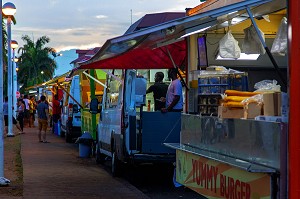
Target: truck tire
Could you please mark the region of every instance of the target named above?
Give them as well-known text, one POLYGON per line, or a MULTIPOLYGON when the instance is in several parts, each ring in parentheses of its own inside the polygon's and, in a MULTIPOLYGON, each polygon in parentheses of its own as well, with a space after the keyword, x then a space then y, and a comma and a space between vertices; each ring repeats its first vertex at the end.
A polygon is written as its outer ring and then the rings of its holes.
POLYGON ((97 143, 96 150, 96 163, 101 164, 103 164, 105 161, 106 155, 100 152, 100 150, 98 145, 97 143))
POLYGON ((65 140, 67 143, 71 143, 72 142, 72 138, 69 127, 66 128, 65 136, 65 140))
POLYGON ((64 130, 63 132, 63 129, 60 124, 60 128, 59 126, 61 135, 59 136, 64 137, 65 137, 65 133, 66 134, 64 130))
POLYGON ((114 151, 113 150, 112 157, 112 176, 115 177, 119 177, 121 173, 121 163, 117 156, 116 152, 114 151))

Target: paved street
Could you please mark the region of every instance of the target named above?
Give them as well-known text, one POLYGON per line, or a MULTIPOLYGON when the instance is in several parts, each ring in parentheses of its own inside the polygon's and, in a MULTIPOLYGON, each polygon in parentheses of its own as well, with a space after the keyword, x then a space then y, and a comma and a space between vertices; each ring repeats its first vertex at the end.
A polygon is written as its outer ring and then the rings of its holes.
POLYGON ((127 198, 149 198, 128 182, 120 178, 112 178, 110 173, 96 165, 93 159, 83 159, 78 157, 78 150, 76 144, 69 144, 65 143, 64 139, 48 132, 48 141, 51 143, 42 143, 38 142, 37 133, 37 128, 26 128, 26 134, 22 136, 22 154, 24 178, 24 199, 65 199, 69 198, 76 199, 80 199, 87 198, 92 199, 101 198, 105 199, 120 198, 124 199, 127 198))

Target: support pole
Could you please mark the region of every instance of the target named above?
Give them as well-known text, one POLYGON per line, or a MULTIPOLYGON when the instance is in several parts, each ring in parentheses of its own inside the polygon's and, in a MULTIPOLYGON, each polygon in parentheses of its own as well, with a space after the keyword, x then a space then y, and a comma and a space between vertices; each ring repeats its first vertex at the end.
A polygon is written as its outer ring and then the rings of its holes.
MULTIPOLYGON (((170 52, 169 51, 169 50, 166 46, 167 53, 175 69, 176 67, 178 70, 178 68, 175 63, 170 52)), ((188 92, 189 90, 189 89, 186 83, 180 73, 178 71, 178 74, 180 78, 184 85, 184 86, 187 90, 188 92)))
POLYGON ((84 71, 83 74, 85 75, 99 84, 105 88, 106 88, 108 87, 97 79, 90 75, 84 71))
MULTIPOLYGON (((3 122, 2 122, 4 118, 3 115, 3 74, 4 73, 1 73, 0 82, 0 123, 0 186, 4 186, 9 184, 10 182, 11 181, 5 178, 4 177, 4 150, 3 131, 3 122)), ((0 52, 0 71, 2 72, 3 70, 3 29, 1 24, 0 29, 0 47, 1 45, 0 52)), ((2 1, 2 0, 0 0, 0 8, 2 12, 2 1)), ((2 13, 1 11, 0 13, 0 17, 2 20, 2 13)))
POLYGON ((59 87, 65 92, 73 99, 75 103, 79 105, 82 110, 84 107, 70 94, 64 87, 59 84, 61 83, 57 83, 58 87, 59 87))
POLYGON ((261 34, 260 35, 260 31, 253 17, 253 15, 249 7, 246 8, 246 9, 249 16, 256 31, 259 38, 267 53, 277 73, 281 81, 285 88, 285 89, 287 88, 287 84, 286 79, 281 72, 278 65, 275 60, 270 50, 267 46, 261 34))
MULTIPOLYGON (((1 129, 4 129, 3 124, 5 123, 1 122, 4 120, 3 113, 3 73, 1 73, 0 82, 0 122, 0 130, 1 128, 0 135, 0 178, 4 176, 4 149, 3 134, 3 130, 1 129)), ((1 45, 0 52, 0 71, 3 71, 3 47, 2 49, 3 43, 3 28, 1 24, 0 29, 0 47, 1 45)), ((1 7, 0 17, 2 20, 2 0, 0 0, 0 9, 1 7)))
POLYGON ((13 104, 13 114, 16 119, 17 107, 17 101, 16 92, 18 91, 17 84, 17 74, 16 69, 15 54, 15 49, 13 49, 13 60, 12 58, 13 62, 12 60, 13 68, 13 102, 12 100, 13 104))
POLYGON ((13 123, 12 118, 13 114, 12 97, 12 70, 11 51, 11 19, 9 16, 7 19, 7 33, 8 55, 8 133, 7 137, 14 137, 13 128, 13 123))

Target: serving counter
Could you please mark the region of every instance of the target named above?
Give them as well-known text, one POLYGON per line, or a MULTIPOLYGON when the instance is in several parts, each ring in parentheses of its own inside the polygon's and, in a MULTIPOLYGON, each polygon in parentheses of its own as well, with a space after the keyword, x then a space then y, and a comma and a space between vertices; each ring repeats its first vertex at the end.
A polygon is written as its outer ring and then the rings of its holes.
POLYGON ((182 122, 181 126, 180 143, 166 143, 167 146, 176 149, 176 180, 180 183, 207 197, 220 198, 231 198, 232 194, 237 198, 252 198, 255 196, 260 196, 257 198, 277 198, 281 194, 285 195, 286 187, 283 182, 286 177, 286 157, 287 137, 286 124, 282 123, 240 119, 221 119, 217 117, 207 117, 196 115, 182 114, 181 120, 182 122))

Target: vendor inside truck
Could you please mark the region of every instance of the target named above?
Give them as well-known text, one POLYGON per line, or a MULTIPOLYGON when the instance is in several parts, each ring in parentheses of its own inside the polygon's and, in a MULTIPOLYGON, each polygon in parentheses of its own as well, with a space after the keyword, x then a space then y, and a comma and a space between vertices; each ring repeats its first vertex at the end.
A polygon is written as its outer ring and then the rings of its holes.
POLYGON ((181 82, 177 77, 178 69, 176 68, 172 68, 174 69, 169 69, 168 74, 168 76, 172 81, 169 87, 167 92, 166 99, 164 100, 162 100, 166 102, 166 107, 161 109, 161 110, 163 113, 168 112, 181 112, 183 109, 183 103, 182 86, 181 82))
POLYGON ((162 98, 166 98, 166 94, 168 89, 168 85, 167 84, 163 82, 164 77, 164 73, 162 72, 156 72, 155 74, 155 78, 154 79, 155 81, 154 85, 152 85, 147 89, 146 94, 153 92, 154 104, 154 109, 155 111, 159 111, 163 108, 165 108, 165 100, 164 102, 160 99, 162 98))

